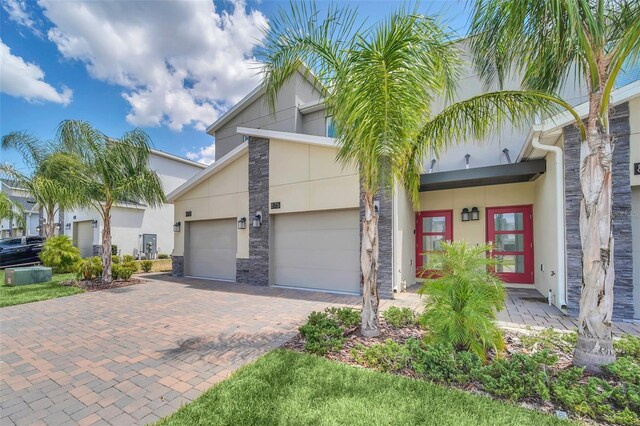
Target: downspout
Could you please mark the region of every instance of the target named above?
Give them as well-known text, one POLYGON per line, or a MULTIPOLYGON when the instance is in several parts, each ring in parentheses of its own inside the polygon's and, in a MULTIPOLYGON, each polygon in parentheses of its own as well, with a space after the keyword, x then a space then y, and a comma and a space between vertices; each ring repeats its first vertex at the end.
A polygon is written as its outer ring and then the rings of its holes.
POLYGON ((558 303, 560 308, 567 308, 567 303, 566 296, 567 292, 566 285, 566 273, 565 220, 564 204, 565 200, 564 183, 564 156, 562 148, 552 145, 541 144, 539 139, 540 133, 536 132, 532 139, 532 147, 542 151, 554 153, 556 195, 556 223, 557 231, 556 238, 558 262, 557 270, 558 282, 557 288, 558 290, 558 303))

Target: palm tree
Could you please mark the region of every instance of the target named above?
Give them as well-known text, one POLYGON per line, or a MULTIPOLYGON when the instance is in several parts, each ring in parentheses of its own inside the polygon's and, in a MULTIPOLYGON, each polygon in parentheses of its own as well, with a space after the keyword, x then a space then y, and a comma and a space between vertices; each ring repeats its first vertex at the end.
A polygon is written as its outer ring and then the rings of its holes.
POLYGON ((25 229, 26 227, 25 219, 24 214, 24 208, 20 204, 15 202, 8 197, 5 193, 0 192, 0 221, 7 219, 11 223, 15 222, 19 228, 25 229))
POLYGON ((76 199, 68 184, 69 176, 73 174, 77 167, 77 159, 61 150, 59 146, 52 142, 43 142, 25 132, 12 132, 2 137, 2 149, 15 149, 20 152, 26 165, 31 172, 25 173, 14 166, 7 163, 0 164, 0 174, 14 180, 19 186, 23 187, 42 209, 44 213, 45 221, 42 228, 45 239, 54 236, 56 215, 60 209, 70 208, 76 203, 76 199))
POLYGON ((611 95, 616 79, 625 63, 634 64, 640 52, 640 2, 633 0, 480 0, 476 3, 472 23, 472 46, 478 70, 488 83, 497 78, 500 83, 512 68, 523 73, 523 88, 555 93, 571 72, 582 77, 587 87, 589 108, 586 120, 576 120, 582 129, 580 177, 582 196, 580 215, 582 254, 582 285, 577 344, 574 355, 574 364, 594 370, 615 360, 615 355, 612 345, 611 322, 613 305, 614 261, 612 226, 612 158, 614 139, 609 132, 609 114, 611 95))
POLYGON ((102 237, 102 282, 108 285, 112 280, 111 267, 112 263, 111 250, 111 208, 120 203, 142 202, 152 208, 160 206, 166 201, 163 189, 157 173, 149 168, 150 140, 146 133, 138 129, 127 132, 120 138, 112 138, 93 128, 91 124, 83 121, 68 120, 61 123, 58 130, 58 137, 62 146, 81 159, 82 165, 72 188, 77 195, 80 206, 97 209, 103 221, 102 237))
POLYGON ((435 115, 434 99, 439 96, 449 99, 455 91, 459 60, 457 49, 447 33, 442 30, 435 20, 415 13, 400 10, 385 21, 370 28, 356 27, 356 10, 346 7, 330 6, 322 16, 314 3, 292 3, 290 11, 282 13, 270 22, 270 28, 265 30, 265 42, 259 53, 264 64, 266 92, 272 111, 279 91, 288 78, 300 69, 311 70, 315 78, 326 88, 325 103, 336 127, 339 160, 360 170, 362 199, 364 206, 360 259, 363 285, 363 300, 361 332, 364 336, 378 336, 378 216, 374 206, 374 199, 381 188, 392 188, 395 181, 405 185, 414 204, 418 203, 419 177, 427 149, 444 149, 453 139, 480 138, 507 118, 517 122, 533 116, 533 111, 551 111, 553 97, 532 92, 516 92, 490 93, 452 105, 435 115))

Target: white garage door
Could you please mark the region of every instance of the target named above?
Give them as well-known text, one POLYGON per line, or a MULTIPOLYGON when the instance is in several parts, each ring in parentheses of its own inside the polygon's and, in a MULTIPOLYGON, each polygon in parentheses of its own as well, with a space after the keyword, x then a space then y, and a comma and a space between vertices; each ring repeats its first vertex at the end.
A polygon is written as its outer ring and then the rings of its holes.
POLYGON ((80 252, 81 257, 88 257, 92 256, 93 252, 93 241, 94 229, 91 221, 76 222, 76 245, 80 252))
POLYGON ((354 293, 360 292, 359 237, 359 210, 336 210, 334 211, 273 215, 274 237, 274 262, 273 283, 277 285, 300 287, 354 293))
POLYGON ((197 221, 189 223, 189 243, 187 255, 187 274, 191 276, 236 281, 236 254, 237 248, 236 219, 223 219, 221 220, 197 221))

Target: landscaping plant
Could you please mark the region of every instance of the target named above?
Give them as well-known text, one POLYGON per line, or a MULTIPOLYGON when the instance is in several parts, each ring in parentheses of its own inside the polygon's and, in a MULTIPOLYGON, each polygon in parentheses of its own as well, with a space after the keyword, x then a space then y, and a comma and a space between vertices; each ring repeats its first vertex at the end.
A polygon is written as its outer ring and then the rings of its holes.
POLYGON ((361 344, 352 349, 352 354, 357 362, 366 366, 380 371, 389 372, 394 372, 404 369, 408 365, 410 357, 410 353, 406 346, 387 338, 384 343, 371 345, 367 347, 361 344))
POLYGON ((24 207, 19 203, 12 200, 4 193, 0 191, 0 221, 7 220, 11 226, 15 224, 18 228, 26 229, 25 214, 24 207))
POLYGON ((425 298, 425 309, 419 321, 429 330, 425 338, 428 343, 439 343, 450 344, 458 351, 471 351, 484 360, 489 349, 500 351, 505 347, 502 333, 495 323, 496 313, 504 308, 506 293, 502 281, 490 270, 498 264, 498 260, 486 255, 491 249, 491 245, 474 245, 463 242, 442 242, 441 251, 431 253, 432 263, 426 267, 431 271, 437 270, 438 274, 427 279, 419 291, 425 298))
MULTIPOLYGON (((612 338, 611 323, 613 307, 615 272, 612 208, 613 157, 615 138, 610 127, 610 113, 612 109, 612 92, 616 87, 616 79, 625 73, 625 68, 632 72, 640 56, 640 2, 636 0, 595 1, 579 0, 477 0, 471 24, 469 41, 474 55, 477 69, 487 85, 496 83, 500 85, 514 73, 522 75, 522 88, 557 94, 569 74, 582 77, 581 86, 587 89, 588 104, 584 120, 577 116, 576 125, 579 129, 580 145, 579 167, 571 168, 579 173, 581 197, 580 208, 580 236, 582 251, 581 291, 577 343, 573 359, 575 365, 584 366, 593 371, 615 360, 612 338)), ((576 111, 570 106, 566 105, 567 110, 576 117, 576 111)), ((565 137, 565 145, 575 142, 565 137)))
POLYGON ((442 343, 429 345, 417 339, 408 339, 405 343, 410 353, 410 361, 412 369, 422 377, 435 382, 466 384, 472 380, 472 373, 482 366, 482 361, 477 355, 466 351, 456 352, 451 344, 442 343))
POLYGON ((308 317, 307 322, 299 328, 300 333, 305 339, 305 351, 312 353, 323 355, 329 351, 335 351, 343 348, 344 340, 343 330, 339 325, 337 321, 329 316, 326 312, 312 312, 308 317))
POLYGON ((400 328, 410 326, 416 324, 416 314, 412 309, 404 307, 402 308, 391 306, 387 310, 383 312, 383 317, 388 324, 395 328, 400 328))
POLYGON ((76 268, 77 278, 82 280, 88 281, 92 280, 101 276, 102 272, 102 262, 100 257, 96 256, 82 259, 77 263, 76 268))
POLYGON ((263 67, 268 104, 273 114, 278 93, 291 77, 301 70, 322 87, 323 101, 334 124, 338 149, 337 160, 359 171, 363 210, 360 264, 363 288, 360 332, 367 338, 379 335, 378 259, 379 255, 378 225, 380 214, 375 206, 381 196, 389 197, 396 182, 406 188, 412 203, 418 204, 419 180, 427 154, 440 151, 455 142, 470 138, 479 140, 505 122, 522 123, 538 113, 556 111, 550 102, 552 96, 535 92, 510 91, 487 93, 448 106, 435 115, 439 105, 434 99, 451 98, 455 91, 459 72, 459 53, 451 35, 444 31, 435 19, 422 15, 416 10, 399 9, 388 18, 372 26, 357 26, 357 11, 345 5, 329 5, 325 12, 318 10, 315 3, 291 1, 291 10, 271 18, 259 54, 263 67))
POLYGON ((333 319, 342 327, 349 329, 355 327, 359 324, 360 320, 360 312, 356 309, 345 307, 330 307, 325 309, 325 313, 327 313, 329 317, 333 319))
POLYGON ((157 255, 158 259, 162 260, 167 259, 171 258, 170 257, 168 254, 162 253, 157 255))
POLYGON ((44 266, 53 267, 53 272, 58 274, 63 273, 75 272, 77 263, 81 260, 80 252, 73 244, 70 238, 64 235, 59 235, 61 236, 52 237, 47 240, 43 246, 42 250, 38 255, 44 266))
POLYGON ((140 264, 142 271, 147 273, 151 271, 153 266, 153 261, 149 260, 143 260, 139 262, 141 263, 140 264))

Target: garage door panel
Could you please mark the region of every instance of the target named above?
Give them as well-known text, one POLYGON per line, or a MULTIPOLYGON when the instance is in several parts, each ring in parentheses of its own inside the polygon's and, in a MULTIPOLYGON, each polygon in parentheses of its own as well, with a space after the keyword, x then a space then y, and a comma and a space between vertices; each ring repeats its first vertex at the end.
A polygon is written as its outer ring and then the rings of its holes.
POLYGON ((224 219, 222 220, 198 221, 189 223, 189 241, 187 265, 187 273, 192 276, 235 281, 236 269, 237 235, 235 219, 224 219))
POLYGON ((355 209, 351 210, 325 211, 319 212, 283 214, 275 216, 273 223, 274 247, 273 278, 274 284, 345 292, 358 293, 360 284, 359 247, 359 211, 355 209))

